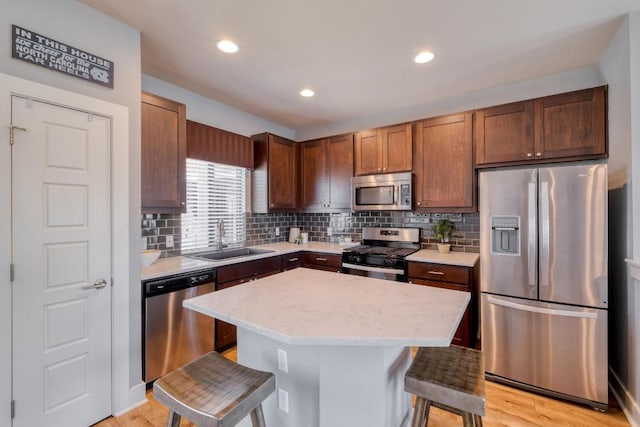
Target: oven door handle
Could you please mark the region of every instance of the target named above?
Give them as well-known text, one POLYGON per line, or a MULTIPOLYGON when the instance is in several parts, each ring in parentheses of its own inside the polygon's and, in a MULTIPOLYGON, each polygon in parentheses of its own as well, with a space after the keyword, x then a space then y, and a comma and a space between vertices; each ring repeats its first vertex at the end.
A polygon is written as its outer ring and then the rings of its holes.
POLYGON ((403 275, 405 270, 399 269, 389 268, 369 266, 359 265, 348 263, 343 262, 341 267, 350 269, 371 272, 375 272, 382 273, 403 275))

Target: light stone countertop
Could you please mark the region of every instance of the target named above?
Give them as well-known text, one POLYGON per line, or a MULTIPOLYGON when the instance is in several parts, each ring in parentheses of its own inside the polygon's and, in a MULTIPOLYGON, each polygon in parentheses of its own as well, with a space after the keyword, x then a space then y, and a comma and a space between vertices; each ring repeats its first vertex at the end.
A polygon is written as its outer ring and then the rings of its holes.
POLYGON ((299 345, 448 346, 470 299, 470 293, 438 288, 303 268, 299 268, 187 300, 182 304, 186 307, 284 343, 299 345))
POLYGON ((149 266, 145 267, 141 267, 141 280, 147 280, 166 276, 209 268, 213 268, 231 264, 276 256, 299 251, 305 251, 341 254, 345 248, 339 244, 335 243, 317 242, 310 242, 306 244, 299 244, 284 242, 275 243, 256 246, 250 246, 254 248, 270 250, 274 252, 272 252, 212 261, 193 258, 186 256, 179 256, 159 259, 149 266))
POLYGON ((459 266, 472 267, 479 261, 479 253, 450 252, 445 254, 440 253, 436 250, 431 250, 423 249, 406 257, 406 260, 411 261, 424 262, 459 266))

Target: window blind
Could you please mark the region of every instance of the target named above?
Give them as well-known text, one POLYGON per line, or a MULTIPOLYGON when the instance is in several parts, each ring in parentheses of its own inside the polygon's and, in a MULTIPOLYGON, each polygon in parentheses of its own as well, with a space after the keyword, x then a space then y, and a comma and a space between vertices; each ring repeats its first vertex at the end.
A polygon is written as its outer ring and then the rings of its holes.
POLYGON ((217 247, 219 236, 218 223, 221 218, 224 223, 224 231, 223 244, 231 246, 243 245, 246 239, 245 214, 245 206, 246 176, 244 168, 205 161, 187 158, 186 172, 187 186, 187 212, 182 215, 182 251, 188 251, 213 247, 217 247))

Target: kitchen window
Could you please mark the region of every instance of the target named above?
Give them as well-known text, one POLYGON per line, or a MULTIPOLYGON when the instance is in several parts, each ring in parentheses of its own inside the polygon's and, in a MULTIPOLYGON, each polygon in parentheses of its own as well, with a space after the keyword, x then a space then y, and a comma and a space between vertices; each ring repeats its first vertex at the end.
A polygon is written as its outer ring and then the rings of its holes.
POLYGON ((187 194, 187 212, 182 215, 182 251, 189 251, 208 248, 217 246, 219 237, 217 224, 221 218, 224 222, 224 231, 223 243, 227 246, 243 246, 246 239, 246 178, 247 172, 246 168, 187 158, 186 166, 187 194))

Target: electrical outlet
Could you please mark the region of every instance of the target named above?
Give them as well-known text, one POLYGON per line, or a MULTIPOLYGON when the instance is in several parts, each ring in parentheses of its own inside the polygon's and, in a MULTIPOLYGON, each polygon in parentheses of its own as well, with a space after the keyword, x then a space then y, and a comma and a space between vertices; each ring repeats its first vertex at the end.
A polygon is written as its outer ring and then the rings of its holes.
POLYGON ((285 350, 279 349, 277 351, 277 363, 278 369, 284 372, 288 372, 288 366, 287 353, 285 350))
POLYGON ((165 242, 166 248, 173 248, 174 246, 174 236, 172 235, 168 235, 166 236, 166 240, 165 242))
POLYGON ((332 229, 331 227, 327 227, 327 233, 326 231, 327 236, 332 236, 332 229))
POLYGON ((278 408, 287 414, 289 411, 288 396, 288 392, 284 390, 279 388, 278 391, 278 408))
POLYGON ((275 227, 275 236, 280 236, 280 231, 279 227, 275 227))

